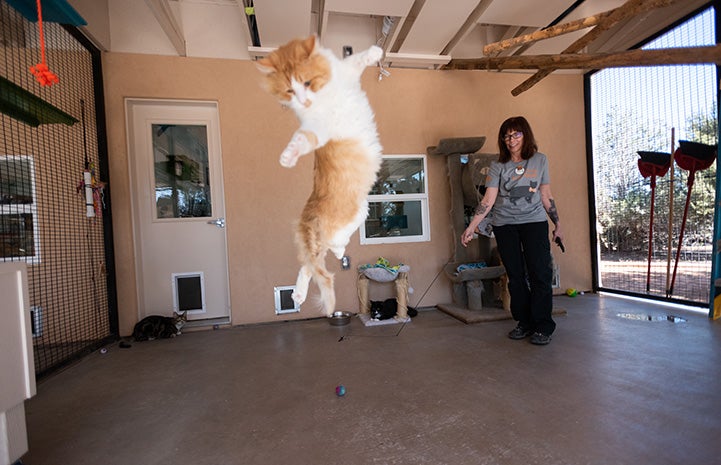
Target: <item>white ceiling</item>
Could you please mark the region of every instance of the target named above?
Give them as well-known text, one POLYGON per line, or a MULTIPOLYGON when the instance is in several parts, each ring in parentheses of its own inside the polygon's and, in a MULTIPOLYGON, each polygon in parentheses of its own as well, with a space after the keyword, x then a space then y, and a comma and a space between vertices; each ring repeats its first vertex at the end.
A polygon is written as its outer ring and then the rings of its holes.
MULTIPOLYGON (((625 0, 254 0, 99 0, 69 0, 89 24, 84 30, 102 49, 110 51, 235 59, 251 59, 296 38, 318 33, 322 44, 340 55, 347 44, 357 51, 379 43, 393 59, 387 59, 389 66, 438 67, 438 63, 453 58, 481 58, 484 45, 539 30, 554 23, 563 23, 614 9, 624 4, 625 0), (244 4, 253 3, 260 44, 254 48, 244 4), (392 22, 383 34, 384 19, 388 26, 391 18, 392 22)), ((625 50, 706 4, 709 0, 676 0, 669 6, 658 8, 623 21, 604 33, 587 47, 586 52, 608 52, 625 50)), ((559 53, 591 29, 587 29, 541 41, 527 47, 505 50, 501 55, 523 54, 528 55, 559 53)), ((657 3, 661 0, 644 0, 649 3, 657 3)))

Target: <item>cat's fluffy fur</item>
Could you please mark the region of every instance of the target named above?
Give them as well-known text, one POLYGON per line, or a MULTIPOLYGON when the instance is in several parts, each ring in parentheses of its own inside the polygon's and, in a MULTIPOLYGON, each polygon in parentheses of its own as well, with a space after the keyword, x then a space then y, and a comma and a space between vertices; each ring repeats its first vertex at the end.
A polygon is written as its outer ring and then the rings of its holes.
POLYGON ((376 180, 382 153, 372 110, 360 84, 360 77, 365 67, 378 61, 382 56, 382 50, 376 46, 340 60, 330 51, 320 46, 315 35, 306 39, 291 41, 257 62, 257 67, 266 77, 265 88, 284 105, 294 110, 301 124, 280 156, 280 165, 293 168, 301 156, 315 151, 314 186, 300 217, 296 232, 296 240, 301 266, 292 298, 300 305, 306 300, 310 279, 314 279, 319 288, 324 312, 330 317, 335 308, 335 297, 332 274, 325 267, 325 256, 328 249, 340 260, 352 234, 366 218, 368 209, 367 196, 376 180))

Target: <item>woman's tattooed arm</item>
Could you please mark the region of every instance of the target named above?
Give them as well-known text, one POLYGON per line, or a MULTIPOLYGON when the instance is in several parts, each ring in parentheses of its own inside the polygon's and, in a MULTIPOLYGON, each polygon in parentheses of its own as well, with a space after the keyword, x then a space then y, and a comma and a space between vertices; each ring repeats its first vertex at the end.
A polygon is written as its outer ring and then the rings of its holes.
POLYGON ((549 217, 554 224, 554 225, 558 223, 559 219, 558 212, 555 203, 554 199, 550 198, 549 201, 550 205, 548 209, 547 213, 549 217))
POLYGON ((482 203, 479 203, 476 208, 474 214, 477 215, 483 215, 488 209, 488 207, 482 203))

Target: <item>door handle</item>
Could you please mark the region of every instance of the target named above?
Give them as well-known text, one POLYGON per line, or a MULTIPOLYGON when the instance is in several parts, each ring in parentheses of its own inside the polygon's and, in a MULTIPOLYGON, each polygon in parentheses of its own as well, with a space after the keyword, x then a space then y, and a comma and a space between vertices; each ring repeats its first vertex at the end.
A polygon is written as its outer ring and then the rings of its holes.
POLYGON ((225 228, 225 218, 218 218, 214 220, 207 221, 207 224, 210 224, 215 225, 220 228, 225 228))

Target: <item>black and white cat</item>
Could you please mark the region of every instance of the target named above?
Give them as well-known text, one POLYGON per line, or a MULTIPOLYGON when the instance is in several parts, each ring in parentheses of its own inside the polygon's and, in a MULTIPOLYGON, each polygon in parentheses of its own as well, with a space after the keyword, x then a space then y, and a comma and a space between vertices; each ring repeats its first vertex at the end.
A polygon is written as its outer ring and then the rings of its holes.
POLYGON ((187 311, 180 314, 174 312, 172 317, 157 315, 151 315, 144 318, 135 325, 132 337, 135 341, 144 341, 165 338, 171 338, 181 334, 181 329, 187 321, 187 311))
MULTIPOLYGON (((370 315, 373 320, 383 320, 392 318, 396 315, 398 306, 396 298, 390 298, 383 301, 371 301, 370 315)), ((408 316, 413 317, 417 316, 417 310, 409 306, 408 309, 408 316)))

